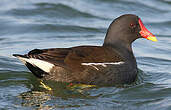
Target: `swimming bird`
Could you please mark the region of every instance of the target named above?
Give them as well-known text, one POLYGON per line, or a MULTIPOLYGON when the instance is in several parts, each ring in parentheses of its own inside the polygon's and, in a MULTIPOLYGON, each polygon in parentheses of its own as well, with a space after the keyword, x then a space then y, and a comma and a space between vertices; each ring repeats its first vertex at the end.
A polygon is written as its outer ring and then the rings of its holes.
POLYGON ((131 14, 125 14, 115 19, 110 25, 108 29, 102 46, 93 46, 89 45, 79 46, 67 48, 61 48, 39 49, 35 49, 24 55, 15 54, 13 55, 23 62, 32 73, 37 77, 43 80, 50 80, 62 82, 75 83, 87 84, 92 85, 110 85, 125 84, 129 84, 135 81, 137 76, 138 71, 137 66, 136 60, 132 50, 132 44, 135 40, 139 38, 143 38, 154 41, 157 41, 156 37, 149 31, 147 29, 144 25, 142 21, 138 16, 131 14))

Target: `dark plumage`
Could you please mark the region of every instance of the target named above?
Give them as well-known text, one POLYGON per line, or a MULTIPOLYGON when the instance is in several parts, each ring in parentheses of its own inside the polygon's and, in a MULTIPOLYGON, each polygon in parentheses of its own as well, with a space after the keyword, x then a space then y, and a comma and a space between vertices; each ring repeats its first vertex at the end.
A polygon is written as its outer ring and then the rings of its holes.
POLYGON ((155 37, 145 28, 141 21, 139 17, 135 15, 128 14, 119 17, 112 22, 109 27, 105 38, 103 46, 80 46, 68 48, 63 48, 41 49, 35 49, 31 51, 27 54, 23 55, 13 54, 18 58, 23 61, 28 68, 36 77, 41 78, 45 80, 51 80, 65 82, 80 83, 87 84, 104 85, 127 84, 131 83, 136 80, 137 72, 137 67, 136 60, 133 54, 132 50, 131 45, 133 41, 139 38, 144 38, 155 41, 155 37))

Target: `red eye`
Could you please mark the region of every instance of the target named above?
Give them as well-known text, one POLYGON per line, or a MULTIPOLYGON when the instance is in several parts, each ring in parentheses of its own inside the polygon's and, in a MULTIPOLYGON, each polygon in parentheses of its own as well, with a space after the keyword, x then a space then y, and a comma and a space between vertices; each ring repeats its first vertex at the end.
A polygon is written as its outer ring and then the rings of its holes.
POLYGON ((135 25, 132 23, 129 25, 132 27, 135 25))
POLYGON ((136 25, 132 23, 131 22, 130 27, 135 28, 136 26, 136 25))

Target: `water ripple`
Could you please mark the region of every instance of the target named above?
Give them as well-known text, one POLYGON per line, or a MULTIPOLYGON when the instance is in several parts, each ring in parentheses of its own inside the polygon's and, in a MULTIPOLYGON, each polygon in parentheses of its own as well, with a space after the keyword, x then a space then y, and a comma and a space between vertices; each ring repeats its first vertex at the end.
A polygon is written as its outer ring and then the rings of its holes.
POLYGON ((169 101, 171 100, 170 88, 171 80, 171 67, 170 69, 171 61, 171 38, 171 0, 88 0, 21 0, 2 0, 0 4, 0 45, 1 43, 0 52, 0 109, 59 109, 92 109, 105 110, 113 109, 142 110, 147 109, 151 110, 156 109, 169 109, 170 105, 169 101), (12 56, 13 53, 19 53, 23 54, 35 48, 69 47, 79 45, 102 45, 106 31, 110 23, 117 17, 127 13, 137 14, 142 20, 148 29, 157 36, 158 42, 153 42, 143 39, 137 40, 133 45, 135 56, 137 60, 139 71, 137 80, 135 84, 125 85, 122 87, 99 87, 91 89, 87 89, 80 93, 76 91, 67 90, 65 87, 58 83, 50 84, 55 88, 55 92, 51 93, 41 88, 38 80, 28 71, 24 65, 12 56))

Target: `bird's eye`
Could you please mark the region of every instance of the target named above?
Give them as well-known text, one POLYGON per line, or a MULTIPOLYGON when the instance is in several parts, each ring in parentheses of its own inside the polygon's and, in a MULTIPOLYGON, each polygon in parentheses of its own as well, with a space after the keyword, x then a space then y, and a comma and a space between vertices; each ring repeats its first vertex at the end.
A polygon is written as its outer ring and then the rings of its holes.
POLYGON ((131 28, 135 28, 137 26, 133 23, 131 23, 130 26, 131 28))

